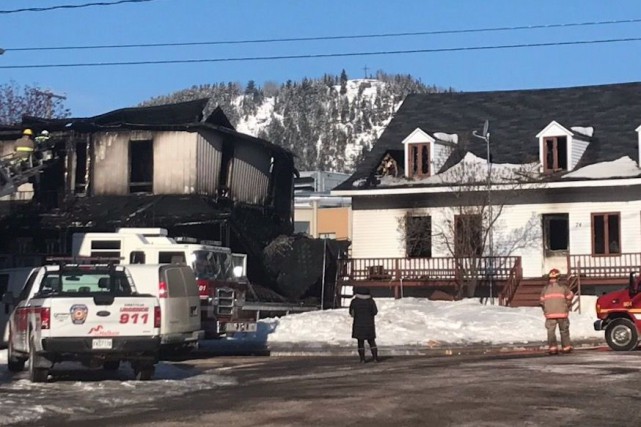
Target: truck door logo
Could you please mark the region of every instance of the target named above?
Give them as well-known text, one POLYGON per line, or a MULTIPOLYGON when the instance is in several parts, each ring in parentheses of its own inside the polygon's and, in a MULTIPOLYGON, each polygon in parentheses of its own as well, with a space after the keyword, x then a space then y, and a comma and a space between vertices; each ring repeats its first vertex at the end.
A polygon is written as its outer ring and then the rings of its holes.
POLYGON ((76 304, 71 306, 70 311, 72 322, 74 324, 84 324, 88 314, 88 309, 86 305, 82 304, 76 304))

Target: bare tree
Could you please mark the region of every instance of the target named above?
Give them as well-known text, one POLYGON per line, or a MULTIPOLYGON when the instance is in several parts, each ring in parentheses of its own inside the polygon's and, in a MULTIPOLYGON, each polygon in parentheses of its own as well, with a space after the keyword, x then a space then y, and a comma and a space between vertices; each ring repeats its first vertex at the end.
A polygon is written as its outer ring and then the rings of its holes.
POLYGON ((56 118, 63 118, 70 116, 70 110, 64 106, 64 100, 58 97, 53 96, 35 86, 26 85, 23 87, 14 82, 11 82, 0 85, 0 124, 11 125, 19 124, 24 115, 41 117, 56 118))
POLYGON ((489 167, 484 161, 468 153, 463 161, 443 173, 428 179, 450 189, 446 205, 430 211, 431 216, 426 216, 425 211, 412 208, 399 221, 398 229, 406 248, 406 257, 432 256, 432 249, 428 252, 424 249, 428 244, 435 252, 451 258, 456 272, 456 294, 457 298, 473 296, 479 283, 491 279, 498 270, 509 269, 512 265, 504 265, 508 257, 535 244, 540 234, 539 218, 533 214, 524 225, 516 227, 502 218, 506 207, 526 191, 525 186, 537 186, 538 167, 536 163, 520 165, 496 165, 489 167), (490 248, 493 256, 489 258, 490 248))

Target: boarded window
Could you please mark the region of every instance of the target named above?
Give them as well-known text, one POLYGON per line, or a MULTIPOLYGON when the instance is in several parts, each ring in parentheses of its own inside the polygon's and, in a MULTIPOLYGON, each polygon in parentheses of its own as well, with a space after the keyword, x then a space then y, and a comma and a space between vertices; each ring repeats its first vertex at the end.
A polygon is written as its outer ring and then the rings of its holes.
POLYGON ((543 231, 546 254, 557 252, 567 252, 569 249, 569 214, 549 214, 547 215, 543 215, 543 231))
POLYGON ((597 214, 592 214, 592 230, 593 254, 600 255, 615 255, 621 253, 620 234, 620 213, 599 213, 597 214))
POLYGON ((557 171, 568 169, 568 156, 567 137, 553 137, 544 139, 544 168, 545 172, 550 173, 557 171))
POLYGON ((430 176, 430 143, 425 144, 410 144, 408 148, 409 156, 409 176, 412 177, 430 176))
POLYGON ((431 216, 407 216, 405 224, 406 242, 406 253, 408 258, 432 257, 432 233, 431 216))
POLYGON ((471 215, 457 215, 455 219, 455 255, 461 257, 482 256, 483 252, 482 219, 481 215, 473 214, 471 215))
POLYGON ((135 193, 143 192, 148 193, 153 193, 153 141, 149 140, 143 141, 130 141, 129 149, 130 159, 129 170, 130 174, 129 193, 135 193))

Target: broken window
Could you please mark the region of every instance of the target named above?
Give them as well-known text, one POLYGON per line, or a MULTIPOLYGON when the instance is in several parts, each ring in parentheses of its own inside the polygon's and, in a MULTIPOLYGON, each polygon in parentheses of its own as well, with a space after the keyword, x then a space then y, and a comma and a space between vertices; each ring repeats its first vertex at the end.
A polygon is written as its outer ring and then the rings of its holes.
POLYGON ((84 142, 77 142, 76 145, 76 161, 74 190, 75 194, 82 194, 86 192, 87 178, 87 144, 84 142))
POLYGON ((390 176, 394 177, 398 176, 399 171, 397 162, 394 159, 390 154, 386 154, 382 160, 378 168, 377 169, 377 173, 382 176, 390 176))
POLYGON ((550 173, 562 170, 568 170, 568 162, 567 137, 552 137, 544 139, 544 172, 550 173))
POLYGON ((546 254, 553 252, 567 252, 569 249, 569 214, 548 214, 542 216, 543 224, 543 234, 546 254))
POLYGON ((130 141, 129 149, 130 159, 130 174, 129 193, 135 193, 143 192, 148 193, 153 193, 153 140, 145 140, 143 141, 130 141))
POLYGON ((412 177, 430 176, 430 146, 429 142, 424 144, 412 144, 408 147, 409 157, 409 176, 412 177))
POLYGON ((417 258, 432 257, 432 237, 431 216, 407 216, 405 221, 406 245, 406 254, 408 258, 417 258))
POLYGON ((482 219, 481 215, 475 214, 467 214, 465 215, 457 215, 455 218, 455 252, 456 256, 463 257, 482 256, 483 252, 482 219))
POLYGON ((599 213, 597 214, 592 214, 592 230, 593 254, 598 255, 615 255, 621 253, 620 236, 620 213, 599 213))

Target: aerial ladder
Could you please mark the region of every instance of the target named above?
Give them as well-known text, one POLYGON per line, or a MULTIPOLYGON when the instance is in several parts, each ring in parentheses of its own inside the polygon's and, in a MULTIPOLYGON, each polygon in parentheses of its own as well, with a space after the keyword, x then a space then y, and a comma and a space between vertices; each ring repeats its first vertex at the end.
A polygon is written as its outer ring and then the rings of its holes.
POLYGON ((26 183, 37 181, 40 173, 50 165, 55 158, 52 145, 48 145, 36 149, 31 159, 27 161, 20 157, 15 152, 4 156, 0 157, 0 197, 11 195, 18 191, 19 187, 26 183))

